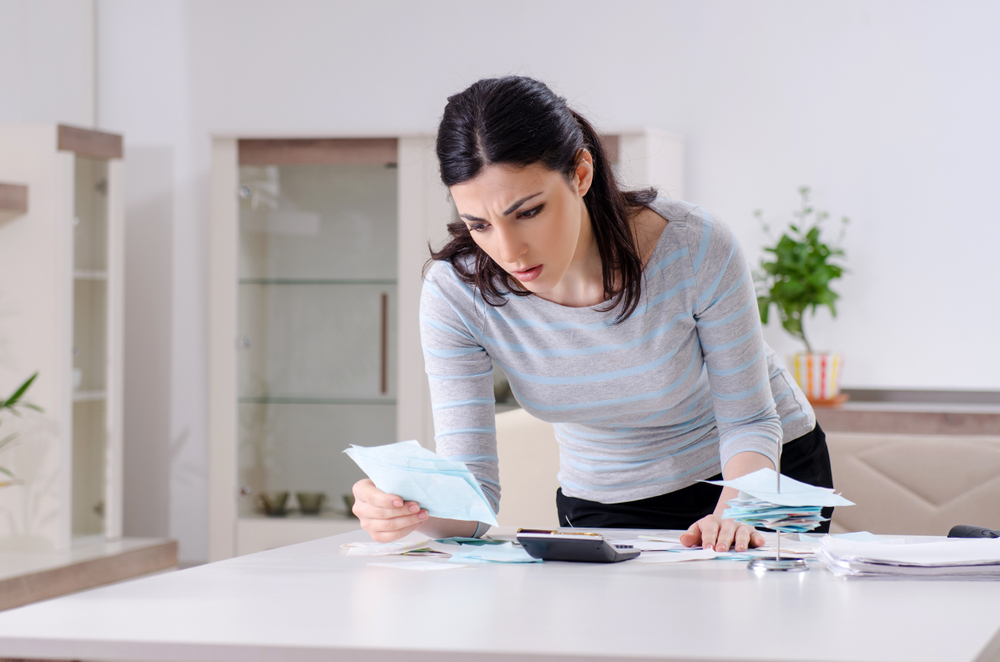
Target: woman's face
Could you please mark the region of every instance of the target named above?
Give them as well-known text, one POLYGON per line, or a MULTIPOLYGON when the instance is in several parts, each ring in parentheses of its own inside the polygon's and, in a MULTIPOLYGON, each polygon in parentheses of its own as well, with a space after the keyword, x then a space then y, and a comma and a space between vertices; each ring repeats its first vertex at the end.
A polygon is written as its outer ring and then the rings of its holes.
POLYGON ((474 241, 504 270, 518 280, 524 289, 539 295, 558 293, 567 272, 590 257, 592 242, 589 217, 583 198, 590 186, 593 174, 592 158, 588 151, 582 151, 578 165, 571 179, 540 164, 519 168, 502 165, 487 166, 475 179, 451 186, 450 191, 460 217, 466 224, 474 241))

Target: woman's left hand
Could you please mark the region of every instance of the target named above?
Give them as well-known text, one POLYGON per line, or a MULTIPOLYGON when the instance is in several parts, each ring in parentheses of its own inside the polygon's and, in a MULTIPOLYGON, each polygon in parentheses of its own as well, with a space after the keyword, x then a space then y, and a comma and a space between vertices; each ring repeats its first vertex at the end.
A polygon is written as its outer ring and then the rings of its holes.
POLYGON ((751 526, 728 519, 722 519, 719 515, 712 513, 695 522, 680 538, 680 542, 687 547, 695 546, 700 544, 704 549, 713 549, 719 552, 729 551, 731 545, 735 544, 735 552, 744 552, 750 547, 759 547, 765 544, 764 537, 751 526))

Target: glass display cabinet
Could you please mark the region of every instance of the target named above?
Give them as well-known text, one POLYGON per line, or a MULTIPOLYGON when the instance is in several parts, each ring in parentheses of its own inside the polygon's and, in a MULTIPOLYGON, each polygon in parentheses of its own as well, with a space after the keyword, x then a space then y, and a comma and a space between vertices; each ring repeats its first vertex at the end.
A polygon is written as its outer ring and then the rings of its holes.
POLYGON ((0 363, 0 388, 5 396, 31 373, 39 373, 26 398, 45 411, 16 421, 2 420, 4 431, 20 435, 15 447, 5 448, 0 463, 17 477, 16 484, 0 490, 0 544, 20 549, 61 550, 80 544, 120 539, 122 523, 122 337, 123 265, 122 136, 61 125, 0 126, 0 179, 17 181, 28 188, 23 213, 0 215, 0 298, 5 314, 0 321, 0 331, 5 357, 0 363))
POLYGON ((414 297, 419 295, 421 268, 431 236, 431 218, 448 220, 447 192, 438 184, 426 189, 433 163, 428 137, 359 139, 215 139, 213 150, 210 433, 211 457, 210 559, 222 558, 355 529, 359 523, 349 512, 350 487, 365 474, 342 452, 351 444, 379 445, 410 437, 429 444, 427 407, 414 297))
MULTIPOLYGON (((429 398, 419 339, 418 303, 428 244, 440 245, 455 211, 439 179, 433 135, 373 139, 215 138, 213 142, 210 288, 210 561, 358 529, 345 498, 364 473, 342 452, 351 444, 373 446, 412 438, 434 448, 429 398)), ((667 192, 677 196, 681 186, 680 141, 666 134, 642 131, 607 137, 607 146, 621 174, 630 184, 670 182, 667 192)))

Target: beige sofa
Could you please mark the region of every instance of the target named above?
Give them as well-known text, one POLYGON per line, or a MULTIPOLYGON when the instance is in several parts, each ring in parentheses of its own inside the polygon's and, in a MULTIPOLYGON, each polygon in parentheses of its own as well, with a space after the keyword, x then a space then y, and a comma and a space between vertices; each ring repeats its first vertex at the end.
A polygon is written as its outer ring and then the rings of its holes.
MULTIPOLYGON (((945 535, 954 524, 971 524, 1000 529, 1000 436, 968 436, 829 433, 828 438, 836 488, 858 505, 836 509, 832 530, 837 531, 945 535)), ((548 528, 558 526, 555 502, 559 454, 552 427, 519 409, 497 415, 498 452, 503 493, 498 521, 502 525, 548 528)))

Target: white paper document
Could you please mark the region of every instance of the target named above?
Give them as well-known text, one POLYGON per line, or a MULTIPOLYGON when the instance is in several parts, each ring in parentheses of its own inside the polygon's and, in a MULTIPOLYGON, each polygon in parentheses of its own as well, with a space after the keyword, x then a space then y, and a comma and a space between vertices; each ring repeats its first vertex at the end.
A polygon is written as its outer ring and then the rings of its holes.
POLYGON ((434 541, 424 535, 414 532, 396 541, 385 543, 381 543, 372 541, 345 543, 340 546, 346 550, 348 555, 357 556, 378 556, 401 555, 408 551, 425 548, 434 541))
POLYGON ((966 579, 1000 579, 1000 539, 947 539, 931 542, 905 542, 885 541, 863 542, 827 537, 821 541, 817 556, 832 573, 847 577, 914 577, 966 579))
POLYGON ((651 552, 645 551, 637 557, 628 562, 638 563, 653 564, 678 563, 679 562, 709 560, 717 558, 718 554, 712 550, 707 550, 698 548, 673 551, 657 551, 651 552))
POLYGON ((773 469, 765 468, 732 480, 712 481, 702 481, 736 489, 758 500, 781 506, 848 506, 856 504, 835 493, 831 489, 810 485, 782 475, 780 481, 780 493, 777 489, 777 474, 773 469))
POLYGON ((344 452, 352 458, 381 491, 397 495, 408 501, 415 501, 433 517, 482 522, 497 526, 497 519, 477 480, 463 462, 450 461, 423 447, 414 440, 374 447, 352 446, 344 452))

